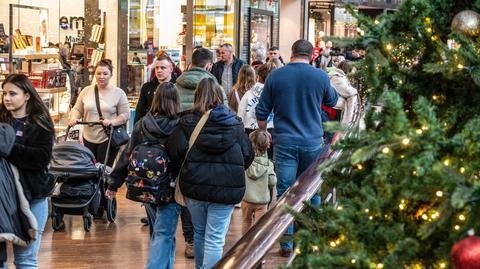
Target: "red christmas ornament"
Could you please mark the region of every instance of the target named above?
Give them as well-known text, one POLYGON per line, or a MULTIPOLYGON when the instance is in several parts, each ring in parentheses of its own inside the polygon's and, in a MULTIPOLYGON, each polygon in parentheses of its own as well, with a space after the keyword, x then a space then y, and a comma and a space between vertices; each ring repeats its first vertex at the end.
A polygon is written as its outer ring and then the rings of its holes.
POLYGON ((470 236, 463 239, 454 244, 451 251, 451 256, 453 265, 455 269, 480 269, 480 237, 476 236, 470 236))

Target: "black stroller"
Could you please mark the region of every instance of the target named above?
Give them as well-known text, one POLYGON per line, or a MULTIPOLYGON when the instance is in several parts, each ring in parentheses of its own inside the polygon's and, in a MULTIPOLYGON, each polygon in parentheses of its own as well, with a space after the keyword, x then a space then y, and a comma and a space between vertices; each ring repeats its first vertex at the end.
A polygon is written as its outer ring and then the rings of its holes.
MULTIPOLYGON (((52 210, 51 216, 52 220, 52 228, 56 231, 62 230, 64 226, 63 218, 64 214, 73 215, 82 215, 84 223, 84 230, 89 232, 93 223, 92 216, 103 217, 105 211, 109 222, 114 222, 116 217, 117 203, 115 198, 111 200, 106 198, 105 194, 106 182, 106 166, 100 163, 96 163, 94 155, 88 148, 74 141, 66 141, 69 136, 70 128, 69 126, 66 131, 65 141, 57 143, 53 148, 53 156, 49 172, 56 177, 56 184, 54 192, 51 198, 52 210)), ((102 122, 80 122, 77 124, 90 125, 98 125, 102 122)), ((110 140, 109 140, 105 162, 107 162, 110 148, 110 140)))

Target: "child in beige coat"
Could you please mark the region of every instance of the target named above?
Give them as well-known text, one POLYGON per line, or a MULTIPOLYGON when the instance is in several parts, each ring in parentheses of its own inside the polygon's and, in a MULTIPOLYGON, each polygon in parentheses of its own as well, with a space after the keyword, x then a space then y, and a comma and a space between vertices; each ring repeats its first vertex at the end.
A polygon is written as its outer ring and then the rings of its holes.
POLYGON ((241 205, 242 213, 242 234, 245 234, 249 229, 267 210, 267 206, 270 201, 271 190, 275 187, 277 179, 274 170, 274 164, 268 159, 267 150, 270 146, 271 142, 270 134, 263 130, 257 129, 249 135, 255 154, 255 158, 252 164, 246 171, 246 191, 241 205))

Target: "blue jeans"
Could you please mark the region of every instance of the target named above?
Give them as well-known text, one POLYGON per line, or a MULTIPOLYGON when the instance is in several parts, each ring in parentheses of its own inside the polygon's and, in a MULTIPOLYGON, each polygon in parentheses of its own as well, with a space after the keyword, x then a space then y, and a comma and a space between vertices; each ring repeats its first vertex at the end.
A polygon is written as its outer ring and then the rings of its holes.
POLYGON ((42 237, 48 217, 48 203, 47 198, 42 198, 30 202, 30 208, 37 221, 38 227, 36 240, 26 247, 23 247, 15 245, 13 246, 14 254, 14 263, 17 269, 31 269, 38 268, 38 254, 42 237))
MULTIPOLYGON (((274 145, 274 164, 277 177, 277 197, 282 196, 290 186, 294 184, 297 179, 317 158, 323 149, 323 145, 304 146, 286 145, 274 145)), ((281 248, 286 249, 293 249, 293 243, 289 241, 281 243, 281 248)), ((320 197, 316 194, 311 200, 311 204, 320 205, 320 197)), ((294 231, 293 223, 287 229, 285 235, 292 235, 294 231)))
POLYGON ((228 229, 234 207, 234 205, 226 204, 222 204, 200 201, 185 197, 186 203, 192 217, 192 221, 194 228, 194 241, 195 263, 196 269, 210 269, 221 259, 223 252, 223 247, 225 243, 225 239, 228 229))
MULTIPOLYGON (((150 238, 150 246, 149 255, 146 268, 165 269, 174 269, 175 251, 176 239, 175 237, 178 220, 180 212, 180 206, 175 203, 169 203, 169 204, 157 207, 156 208, 155 220, 152 226, 153 232, 150 238)), ((155 208, 156 207, 149 204, 145 207, 155 208)))

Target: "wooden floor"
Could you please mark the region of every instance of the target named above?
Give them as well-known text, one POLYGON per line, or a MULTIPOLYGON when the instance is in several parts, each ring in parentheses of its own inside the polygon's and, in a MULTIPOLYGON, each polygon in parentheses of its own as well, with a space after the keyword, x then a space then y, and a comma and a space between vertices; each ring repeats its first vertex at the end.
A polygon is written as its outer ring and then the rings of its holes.
MULTIPOLYGON (((146 215, 144 209, 140 204, 126 200, 122 189, 118 195, 118 214, 116 222, 111 224, 104 220, 95 220, 91 231, 88 233, 83 231, 83 222, 81 216, 65 216, 66 231, 53 232, 49 218, 42 241, 39 257, 39 268, 66 268, 70 269, 111 268, 143 268, 147 260, 149 248, 149 228, 140 223, 140 218, 146 215)), ((177 232, 177 241, 175 269, 194 268, 194 260, 184 258, 184 251, 185 245, 179 220, 177 232)), ((241 211, 237 207, 234 211, 226 242, 225 250, 229 249, 241 236, 241 211)), ((268 256, 265 268, 275 268, 279 265, 285 264, 286 260, 278 255, 278 247, 274 247, 268 256)), ((9 248, 9 267, 13 269, 11 248, 9 248)))

